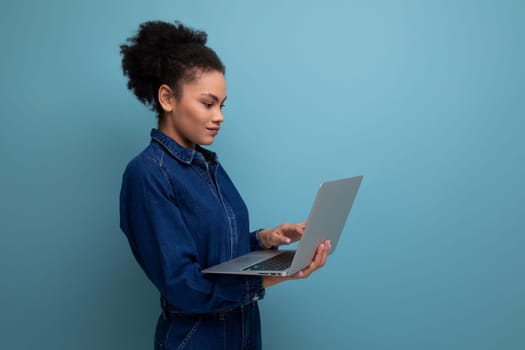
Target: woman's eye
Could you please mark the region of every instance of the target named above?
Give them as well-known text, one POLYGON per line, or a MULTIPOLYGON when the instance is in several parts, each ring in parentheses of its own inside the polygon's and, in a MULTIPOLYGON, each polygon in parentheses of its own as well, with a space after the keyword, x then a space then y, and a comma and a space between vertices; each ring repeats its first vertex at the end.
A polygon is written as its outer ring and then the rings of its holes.
POLYGON ((208 107, 208 109, 212 107, 213 105, 214 104, 210 103, 203 102, 203 104, 207 109, 208 107))

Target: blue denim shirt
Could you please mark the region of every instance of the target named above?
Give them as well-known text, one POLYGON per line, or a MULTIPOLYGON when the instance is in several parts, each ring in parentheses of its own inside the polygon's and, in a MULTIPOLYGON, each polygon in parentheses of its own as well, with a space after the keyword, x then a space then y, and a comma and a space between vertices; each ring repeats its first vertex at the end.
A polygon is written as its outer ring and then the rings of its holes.
POLYGON ((222 275, 208 275, 201 273, 203 269, 260 248, 256 232, 249 232, 248 210, 236 188, 218 161, 216 154, 198 146, 194 150, 183 147, 158 130, 153 129, 149 146, 129 163, 124 173, 120 198, 120 225, 128 240, 134 256, 148 277, 167 300, 171 309, 184 313, 198 314, 214 312, 224 312, 260 299, 264 296, 261 277, 222 275))

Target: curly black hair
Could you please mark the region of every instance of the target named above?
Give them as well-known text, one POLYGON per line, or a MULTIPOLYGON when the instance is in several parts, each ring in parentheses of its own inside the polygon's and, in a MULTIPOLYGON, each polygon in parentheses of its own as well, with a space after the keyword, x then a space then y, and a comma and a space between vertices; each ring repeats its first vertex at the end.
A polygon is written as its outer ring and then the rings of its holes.
POLYGON ((215 52, 206 46, 207 36, 205 32, 190 28, 177 21, 174 24, 160 21, 149 21, 141 24, 136 35, 127 39, 127 43, 120 46, 120 52, 122 56, 122 67, 124 75, 129 78, 127 85, 128 89, 132 90, 138 99, 156 113, 162 119, 162 109, 158 100, 158 89, 162 84, 166 84, 174 90, 176 96, 180 97, 181 91, 180 87, 183 82, 195 80, 199 73, 210 71, 218 71, 225 74, 225 67, 215 52))

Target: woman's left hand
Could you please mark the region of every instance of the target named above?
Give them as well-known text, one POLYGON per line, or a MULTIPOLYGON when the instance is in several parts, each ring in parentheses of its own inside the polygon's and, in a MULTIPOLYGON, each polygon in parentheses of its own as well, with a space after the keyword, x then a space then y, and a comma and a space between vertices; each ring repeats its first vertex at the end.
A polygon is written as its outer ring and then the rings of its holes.
POLYGON ((325 265, 328 256, 331 249, 331 243, 328 239, 319 245, 317 249, 316 253, 311 263, 306 267, 293 276, 286 277, 272 276, 263 276, 263 287, 266 288, 285 281, 292 280, 303 279, 309 277, 312 273, 325 265))
POLYGON ((263 246, 268 249, 274 246, 285 245, 290 244, 297 241, 301 239, 305 228, 307 223, 306 221, 296 224, 284 223, 272 229, 264 229, 259 232, 259 240, 262 245, 263 246))

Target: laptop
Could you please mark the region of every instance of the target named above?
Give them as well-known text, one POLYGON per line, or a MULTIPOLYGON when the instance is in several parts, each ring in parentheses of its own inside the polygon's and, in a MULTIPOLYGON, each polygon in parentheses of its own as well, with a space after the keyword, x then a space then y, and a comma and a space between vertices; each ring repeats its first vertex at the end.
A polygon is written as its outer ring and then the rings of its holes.
POLYGON ((330 255, 334 252, 338 242, 362 180, 362 176, 358 176, 322 183, 318 191, 307 221, 307 225, 296 250, 266 250, 254 251, 231 260, 211 267, 201 271, 205 273, 247 275, 292 276, 309 265, 313 259, 319 244, 327 239, 331 241, 330 255))

